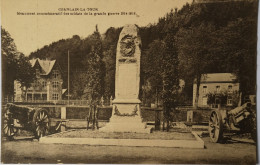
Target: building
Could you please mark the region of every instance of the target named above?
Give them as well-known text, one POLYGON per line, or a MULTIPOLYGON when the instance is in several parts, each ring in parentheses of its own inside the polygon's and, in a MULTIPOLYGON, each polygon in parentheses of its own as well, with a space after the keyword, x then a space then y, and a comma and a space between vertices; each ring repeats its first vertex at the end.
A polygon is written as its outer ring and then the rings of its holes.
MULTIPOLYGON (((199 91, 198 107, 205 107, 209 106, 208 103, 208 95, 209 93, 218 95, 218 94, 222 93, 226 93, 227 95, 227 101, 226 105, 232 105, 232 99, 234 99, 230 96, 235 92, 238 92, 239 90, 239 84, 235 75, 231 73, 212 73, 208 74, 203 74, 201 77, 201 81, 199 91)), ((195 106, 196 91, 197 87, 196 81, 195 79, 193 86, 193 106, 195 106)), ((216 96, 215 104, 220 104, 220 102, 216 96)), ((226 103, 221 103, 224 104, 226 103)))
POLYGON ((14 92, 15 97, 14 101, 18 102, 25 101, 39 102, 44 101, 58 101, 62 99, 62 87, 63 82, 61 69, 56 60, 41 60, 37 58, 37 59, 30 60, 30 62, 36 74, 36 78, 34 82, 32 83, 30 88, 26 89, 21 87, 20 83, 17 81, 14 82, 14 92))

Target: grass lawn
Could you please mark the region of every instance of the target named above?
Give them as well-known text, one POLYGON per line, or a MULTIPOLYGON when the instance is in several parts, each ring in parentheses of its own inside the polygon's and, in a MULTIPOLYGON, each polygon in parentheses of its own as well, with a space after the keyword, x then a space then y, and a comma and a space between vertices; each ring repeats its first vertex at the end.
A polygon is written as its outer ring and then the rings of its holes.
POLYGON ((68 138, 97 138, 116 139, 152 139, 171 140, 195 140, 195 137, 189 132, 176 132, 172 131, 168 132, 156 131, 152 133, 148 134, 144 133, 131 133, 113 132, 109 133, 101 132, 97 130, 91 131, 93 130, 79 129, 77 130, 72 130, 65 132, 63 132, 56 134, 51 135, 52 138, 61 138, 59 137, 68 138))

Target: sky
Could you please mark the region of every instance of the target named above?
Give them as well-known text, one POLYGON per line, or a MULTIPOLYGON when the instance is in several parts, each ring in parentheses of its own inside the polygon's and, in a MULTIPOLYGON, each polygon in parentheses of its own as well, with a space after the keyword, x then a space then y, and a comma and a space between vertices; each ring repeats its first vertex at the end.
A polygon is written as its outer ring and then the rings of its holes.
MULTIPOLYGON (((71 38, 74 35, 79 35, 82 39, 93 33, 97 23, 100 33, 103 34, 110 27, 121 27, 127 24, 136 24, 139 26, 147 26, 145 25, 156 23, 159 17, 163 17, 166 13, 175 8, 181 9, 184 4, 191 3, 192 0, 1 0, 1 24, 3 28, 10 33, 17 47, 17 50, 27 55, 34 51, 61 39, 71 38), (64 15, 64 8, 68 8, 73 9, 78 8, 83 15, 64 15), (135 12, 135 15, 113 15, 108 16, 108 13, 117 13, 121 14, 121 12, 135 12), (37 13, 47 13, 45 12, 58 13, 62 13, 62 15, 37 15, 37 13), (88 8, 91 8, 99 11, 91 11, 92 15, 84 15, 84 12, 89 13, 88 8), (35 15, 20 15, 16 12, 25 13, 35 13, 35 15), (106 13, 106 15, 98 15, 94 16, 94 13, 106 13)), ((69 11, 73 13, 75 11, 69 11)))

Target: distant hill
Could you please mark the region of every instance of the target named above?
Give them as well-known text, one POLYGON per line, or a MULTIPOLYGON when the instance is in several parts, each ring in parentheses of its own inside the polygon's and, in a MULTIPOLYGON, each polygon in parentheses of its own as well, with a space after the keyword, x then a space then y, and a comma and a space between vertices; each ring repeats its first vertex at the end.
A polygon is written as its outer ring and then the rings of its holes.
MULTIPOLYGON (((202 24, 212 24, 217 31, 228 26, 231 22, 239 20, 239 19, 244 20, 245 18, 256 19, 258 2, 259 1, 249 1, 233 1, 221 3, 222 2, 214 3, 200 3, 186 4, 180 9, 174 9, 165 14, 163 18, 158 18, 158 22, 155 24, 150 24, 145 27, 140 27, 140 32, 142 43, 142 60, 141 62, 142 70, 145 70, 146 62, 145 58, 149 58, 149 54, 145 53, 148 48, 149 50, 149 45, 155 40, 163 40, 168 33, 176 34, 181 29, 187 29, 198 26, 202 24)), ((71 37, 73 38, 64 39, 54 42, 39 49, 29 55, 30 58, 51 59, 56 59, 60 65, 64 73, 65 82, 67 81, 68 49, 70 53, 70 61, 71 75, 76 73, 85 72, 87 67, 85 66, 88 59, 88 55, 91 50, 92 41, 90 36, 85 38, 80 38, 77 34, 71 37)), ((106 75, 107 95, 113 95, 114 76, 115 68, 115 62, 116 48, 119 35, 122 28, 116 28, 110 27, 102 36, 103 60, 106 65, 106 75)), ((211 72, 226 72, 226 70, 218 67, 212 67, 211 72)), ((143 71, 141 74, 141 82, 145 81, 143 77, 143 71)), ((66 83, 63 83, 64 87, 67 87, 66 83)))

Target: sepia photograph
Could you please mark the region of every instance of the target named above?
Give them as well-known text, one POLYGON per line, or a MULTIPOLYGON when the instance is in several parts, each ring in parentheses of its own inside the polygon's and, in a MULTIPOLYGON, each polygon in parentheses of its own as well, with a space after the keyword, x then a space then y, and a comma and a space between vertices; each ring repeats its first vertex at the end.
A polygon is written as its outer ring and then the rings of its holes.
POLYGON ((258 0, 76 0, 1 0, 1 145, 1 164, 258 164, 257 141, 257 50, 258 0))

